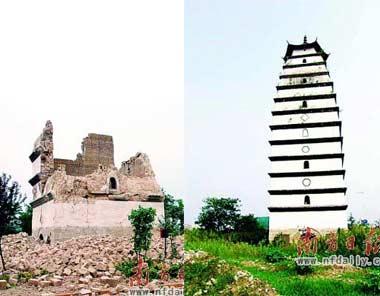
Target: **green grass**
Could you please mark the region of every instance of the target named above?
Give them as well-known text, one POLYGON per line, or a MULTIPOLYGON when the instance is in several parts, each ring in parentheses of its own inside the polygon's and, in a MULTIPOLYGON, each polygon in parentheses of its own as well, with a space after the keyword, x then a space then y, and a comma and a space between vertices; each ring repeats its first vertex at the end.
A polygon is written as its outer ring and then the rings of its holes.
MULTIPOLYGON (((377 295, 373 293, 363 291, 361 281, 365 281, 368 275, 368 271, 364 269, 342 269, 326 266, 313 267, 313 273, 306 275, 299 275, 296 270, 296 266, 294 262, 291 258, 296 256, 296 251, 294 247, 281 248, 281 252, 285 255, 285 259, 279 259, 278 262, 272 263, 268 262, 267 254, 277 249, 276 247, 266 245, 262 246, 254 246, 243 243, 233 243, 215 238, 213 239, 201 238, 190 235, 185 237, 185 246, 186 250, 202 250, 220 259, 224 260, 231 265, 247 271, 254 277, 266 282, 276 289, 280 295, 298 296, 305 295, 312 296, 327 295, 338 296, 342 295, 346 296, 377 295)), ((201 273, 197 273, 198 280, 201 273)))
POLYGON ((223 260, 203 252, 192 252, 188 254, 185 264, 185 295, 188 296, 266 296, 276 296, 275 291, 267 284, 252 277, 249 272, 243 270, 237 266, 230 264, 223 260))
POLYGON ((208 258, 206 261, 202 260, 195 260, 193 263, 185 265, 186 283, 186 295, 194 295, 200 290, 204 291, 205 294, 213 295, 217 295, 219 291, 223 291, 226 287, 234 281, 234 273, 233 269, 221 263, 219 259, 213 258, 208 258), (210 282, 212 278, 214 283, 210 282), (223 272, 220 270, 223 269, 223 272), (194 284, 187 284, 192 283, 194 284))
POLYGON ((293 295, 291 296, 306 295, 314 296, 321 295, 345 295, 349 296, 364 295, 368 295, 361 291, 356 282, 350 283, 341 279, 337 279, 332 277, 318 277, 317 274, 301 276, 296 274, 291 270, 263 271, 253 267, 242 267, 254 276, 269 283, 273 287, 282 295, 293 295))

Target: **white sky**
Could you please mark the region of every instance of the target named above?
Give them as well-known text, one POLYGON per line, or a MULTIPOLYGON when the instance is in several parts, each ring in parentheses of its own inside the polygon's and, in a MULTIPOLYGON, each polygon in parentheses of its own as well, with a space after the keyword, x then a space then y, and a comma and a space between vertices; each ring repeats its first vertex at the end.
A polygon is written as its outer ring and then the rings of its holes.
POLYGON ((0 172, 6 172, 22 185, 22 191, 31 196, 31 187, 27 182, 31 177, 32 168, 28 157, 32 151, 34 141, 41 132, 46 120, 51 119, 54 127, 55 157, 74 159, 81 150, 81 141, 90 132, 113 135, 115 150, 115 164, 119 167, 121 162, 139 151, 148 153, 160 185, 168 192, 178 197, 184 197, 184 126, 183 73, 184 69, 183 50, 183 2, 175 0, 140 0, 136 1, 4 1, 0 2, 0 172))

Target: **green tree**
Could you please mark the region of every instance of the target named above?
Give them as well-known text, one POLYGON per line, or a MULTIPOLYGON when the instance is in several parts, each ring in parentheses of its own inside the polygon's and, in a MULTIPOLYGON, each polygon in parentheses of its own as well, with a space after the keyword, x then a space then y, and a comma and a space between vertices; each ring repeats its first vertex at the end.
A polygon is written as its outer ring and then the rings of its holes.
POLYGON ((203 201, 205 204, 202 208, 198 218, 195 223, 199 225, 201 229, 219 232, 226 233, 234 230, 237 223, 240 217, 240 200, 231 198, 222 198, 210 197, 203 201))
POLYGON ((234 230, 238 232, 246 232, 250 231, 259 227, 259 225, 256 218, 255 218, 253 214, 247 214, 249 215, 244 215, 240 216, 236 223, 235 229, 234 230))
POLYGON ((241 242, 246 242, 252 244, 256 244, 261 241, 266 241, 268 237, 268 231, 261 226, 256 219, 252 213, 247 215, 243 215, 239 217, 236 223, 234 230, 235 234, 233 240, 241 242))
POLYGON ((6 268, 1 246, 1 242, 2 236, 7 234, 14 233, 18 232, 20 221, 18 217, 22 208, 22 204, 25 200, 25 197, 22 197, 19 184, 15 181, 11 182, 11 177, 4 174, 0 177, 0 255, 4 271, 6 268))
POLYGON ((179 199, 175 199, 171 194, 165 194, 164 201, 164 219, 160 221, 161 227, 165 229, 167 235, 170 241, 171 251, 173 257, 177 257, 177 246, 175 242, 175 237, 184 233, 184 207, 183 200, 179 199))
POLYGON ((134 247, 135 252, 139 255, 145 250, 145 254, 149 250, 151 242, 153 225, 155 218, 156 214, 156 210, 152 208, 145 208, 140 206, 136 209, 133 209, 128 217, 132 225, 134 233, 133 237, 134 247))
POLYGON ((164 219, 166 223, 169 236, 170 234, 176 236, 182 234, 183 234, 184 228, 184 207, 183 200, 181 199, 175 199, 172 195, 166 194, 165 193, 164 204, 164 211, 165 217, 164 219))
POLYGON ((31 235, 32 233, 32 209, 31 205, 26 205, 26 208, 20 213, 19 217, 21 229, 22 232, 25 232, 29 234, 27 235, 31 235))

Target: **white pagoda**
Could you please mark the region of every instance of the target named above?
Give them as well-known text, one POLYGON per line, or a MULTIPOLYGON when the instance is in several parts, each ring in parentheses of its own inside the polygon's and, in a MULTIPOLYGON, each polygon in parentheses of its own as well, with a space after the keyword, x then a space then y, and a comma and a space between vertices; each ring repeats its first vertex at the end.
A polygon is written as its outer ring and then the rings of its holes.
POLYGON ((271 163, 269 196, 270 194, 270 204, 268 208, 270 213, 270 241, 277 234, 281 233, 291 238, 297 233, 308 227, 323 233, 347 227, 347 203, 343 164, 344 156, 342 149, 343 139, 341 131, 342 122, 339 118, 339 111, 332 81, 326 63, 328 57, 317 41, 308 43, 305 35, 303 43, 298 45, 288 44, 272 111, 271 138, 269 142, 271 146, 271 154, 269 158, 271 163))

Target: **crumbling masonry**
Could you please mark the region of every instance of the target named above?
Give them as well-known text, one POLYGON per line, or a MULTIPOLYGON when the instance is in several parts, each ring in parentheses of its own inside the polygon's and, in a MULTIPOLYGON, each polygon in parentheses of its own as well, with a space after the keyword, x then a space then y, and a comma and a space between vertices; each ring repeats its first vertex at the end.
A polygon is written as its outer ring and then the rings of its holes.
POLYGON ((82 141, 82 153, 78 154, 75 160, 54 158, 53 129, 52 123, 48 120, 42 133, 36 141, 30 158, 33 168, 33 177, 28 181, 33 187, 33 218, 32 225, 33 235, 47 242, 51 241, 68 239, 75 236, 93 234, 109 234, 122 235, 131 230, 128 216, 131 210, 139 206, 156 208, 157 218, 163 216, 163 194, 155 178, 148 156, 143 153, 139 153, 122 163, 119 169, 114 166, 114 149, 112 136, 95 134, 90 134, 82 141))

